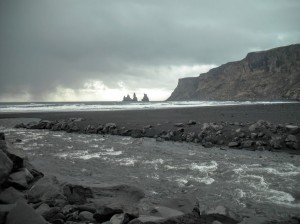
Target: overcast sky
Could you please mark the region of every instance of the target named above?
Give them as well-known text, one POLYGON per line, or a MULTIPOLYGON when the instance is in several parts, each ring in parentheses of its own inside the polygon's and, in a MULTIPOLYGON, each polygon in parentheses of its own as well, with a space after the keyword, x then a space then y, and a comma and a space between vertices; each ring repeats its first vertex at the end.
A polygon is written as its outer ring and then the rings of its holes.
POLYGON ((253 0, 249 1, 235 0, 147 0, 123 0, 117 1, 105 0, 0 0, 0 101, 34 101, 121 100, 124 94, 136 92, 139 99, 145 91, 152 100, 165 100, 176 86, 179 78, 198 75, 224 63, 244 58, 248 52, 268 49, 300 42, 300 0, 253 0))

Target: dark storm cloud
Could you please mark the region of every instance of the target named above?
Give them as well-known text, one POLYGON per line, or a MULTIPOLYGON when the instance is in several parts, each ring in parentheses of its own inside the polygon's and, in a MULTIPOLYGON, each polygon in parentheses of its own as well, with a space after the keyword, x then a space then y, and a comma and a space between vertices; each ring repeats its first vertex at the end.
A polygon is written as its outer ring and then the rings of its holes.
POLYGON ((118 82, 122 81, 132 89, 148 85, 165 88, 176 85, 177 77, 172 84, 162 84, 163 77, 159 77, 139 69, 135 70, 132 68, 149 68, 174 65, 219 64, 243 58, 248 51, 259 50, 300 42, 300 4, 299 0, 254 0, 245 2, 239 0, 221 1, 217 0, 209 1, 198 1, 160 0, 146 1, 136 0, 114 1, 88 0, 39 1, 27 0, 1 0, 0 5, 0 96, 10 96, 27 93, 31 94, 33 99, 39 99, 54 91, 57 86, 61 86, 75 89, 81 87, 86 80, 101 80, 108 87, 115 88, 118 82))

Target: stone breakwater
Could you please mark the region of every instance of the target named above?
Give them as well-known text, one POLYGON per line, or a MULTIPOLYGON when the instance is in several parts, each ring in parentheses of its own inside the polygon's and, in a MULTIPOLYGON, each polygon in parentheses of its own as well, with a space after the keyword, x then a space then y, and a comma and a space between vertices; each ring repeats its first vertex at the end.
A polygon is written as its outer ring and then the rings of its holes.
POLYGON ((38 129, 46 129, 54 131, 61 131, 91 134, 105 134, 127 136, 138 138, 145 137, 154 138, 158 141, 168 141, 191 142, 198 143, 205 147, 220 146, 222 150, 225 147, 240 149, 257 150, 268 150, 272 151, 283 150, 287 150, 291 152, 298 153, 300 148, 300 128, 298 125, 284 124, 274 124, 267 121, 260 120, 253 123, 241 123, 237 122, 231 123, 227 122, 213 123, 199 123, 194 120, 190 120, 185 123, 174 123, 172 128, 168 130, 162 130, 155 126, 149 125, 136 129, 129 129, 125 127, 120 127, 114 123, 110 123, 85 126, 81 125, 82 118, 72 118, 67 120, 53 121, 42 120, 38 122, 31 122, 27 124, 22 123, 15 126, 15 128, 38 129))

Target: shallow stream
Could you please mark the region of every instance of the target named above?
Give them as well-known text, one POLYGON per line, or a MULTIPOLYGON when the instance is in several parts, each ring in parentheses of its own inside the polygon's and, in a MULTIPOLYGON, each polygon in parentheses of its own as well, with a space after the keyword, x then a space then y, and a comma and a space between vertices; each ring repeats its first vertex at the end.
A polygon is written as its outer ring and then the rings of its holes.
POLYGON ((241 215, 250 216, 254 215, 272 218, 280 218, 300 215, 300 156, 283 153, 274 153, 266 151, 224 150, 217 148, 204 148, 197 144, 169 142, 157 142, 153 139, 144 138, 136 139, 128 137, 76 134, 43 130, 37 130, 15 129, 7 127, 2 121, 0 125, 0 131, 6 132, 6 139, 15 147, 25 152, 33 164, 44 173, 55 175, 61 180, 84 185, 99 185, 126 184, 138 186, 146 192, 146 199, 150 201, 158 201, 162 198, 170 198, 185 194, 193 194, 205 206, 225 205, 241 215), (16 139, 23 140, 17 144, 16 139))

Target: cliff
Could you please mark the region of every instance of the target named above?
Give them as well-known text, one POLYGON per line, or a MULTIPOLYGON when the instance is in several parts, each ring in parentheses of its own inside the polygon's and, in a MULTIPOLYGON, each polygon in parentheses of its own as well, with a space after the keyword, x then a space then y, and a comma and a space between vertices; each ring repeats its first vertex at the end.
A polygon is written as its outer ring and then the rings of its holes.
POLYGON ((276 48, 270 50, 250 53, 243 60, 234 62, 230 62, 213 69, 206 73, 202 74, 198 77, 195 77, 179 79, 177 86, 171 95, 167 100, 173 101, 178 100, 281 100, 285 99, 300 100, 300 44, 297 44, 288 46, 276 48))

